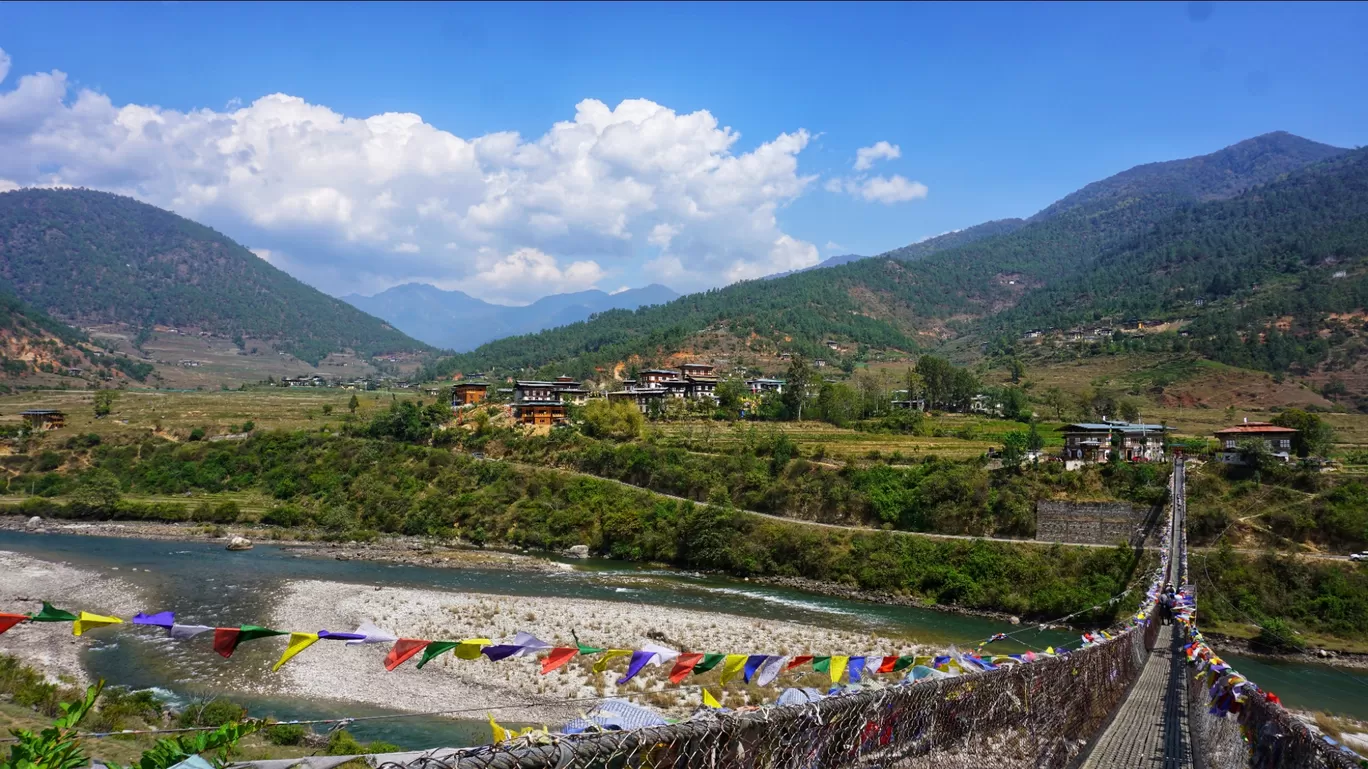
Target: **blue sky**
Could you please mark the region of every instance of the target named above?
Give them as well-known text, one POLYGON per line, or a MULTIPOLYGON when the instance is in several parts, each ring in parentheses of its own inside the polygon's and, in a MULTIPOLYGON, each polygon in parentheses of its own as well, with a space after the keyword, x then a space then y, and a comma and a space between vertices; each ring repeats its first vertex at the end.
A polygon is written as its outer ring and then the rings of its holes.
POLYGON ((1140 163, 1201 154, 1267 131, 1284 130, 1341 147, 1362 144, 1368 119, 1368 4, 1340 4, 746 5, 118 4, 7 4, 0 10, 0 140, 0 186, 83 184, 132 194, 218 227, 282 268, 332 293, 369 292, 407 280, 424 280, 498 301, 523 302, 541 294, 596 286, 608 290, 660 281, 685 291, 800 265, 838 253, 872 254, 993 218, 1028 215, 1084 184, 1140 163), (882 141, 899 150, 855 170, 857 151, 882 141), (421 120, 344 122, 403 112, 421 120), (263 104, 271 93, 297 98, 263 104))

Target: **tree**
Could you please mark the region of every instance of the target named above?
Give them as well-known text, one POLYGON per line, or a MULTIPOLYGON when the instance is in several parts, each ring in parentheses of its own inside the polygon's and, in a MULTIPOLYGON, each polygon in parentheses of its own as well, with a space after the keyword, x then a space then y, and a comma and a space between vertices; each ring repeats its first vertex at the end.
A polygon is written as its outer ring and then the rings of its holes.
POLYGON ((744 381, 737 378, 728 378, 718 383, 716 390, 719 409, 727 413, 729 417, 734 418, 741 407, 745 398, 749 391, 744 381))
POLYGON ((73 501, 91 510, 103 512, 110 512, 115 508, 122 494, 118 478, 109 470, 97 467, 85 472, 73 492, 73 501))
POLYGON ((1068 396, 1065 392, 1058 387, 1050 387, 1043 394, 1044 405, 1054 412, 1055 419, 1061 421, 1064 419, 1064 412, 1069 407, 1070 403, 1068 396))
POLYGON ((966 369, 961 368, 953 370, 950 380, 949 401, 954 408, 964 412, 969 411, 975 396, 979 394, 981 385, 978 378, 970 371, 966 369))
POLYGON ((644 426, 645 418, 637 406, 633 403, 602 398, 591 399, 583 408, 581 414, 584 424, 584 432, 592 437, 618 441, 627 441, 639 437, 644 426))
POLYGON ((1009 362, 1008 367, 1012 383, 1018 384, 1025 375, 1025 366, 1018 358, 1012 358, 1009 362))
POLYGON ((857 416, 857 398, 855 392, 845 384, 825 382, 820 389, 817 400, 818 418, 842 428, 857 416))
POLYGON ((1021 421, 1026 421, 1031 418, 1032 412, 1029 402, 1024 392, 1020 387, 1004 387, 998 395, 1002 409, 1002 416, 1007 419, 1021 421))
POLYGON ((1039 433, 1037 420, 1032 419, 1029 426, 1026 447, 1028 451, 1037 452, 1042 450, 1045 445, 1044 437, 1039 433))
POLYGON ((1002 461, 1005 468, 1015 470, 1019 469, 1025 458, 1029 441, 1027 433, 1020 431, 1014 431, 1004 436, 1004 443, 1002 453, 1002 461))
POLYGON ((1301 409, 1289 409, 1275 416, 1272 422, 1276 425, 1293 429, 1299 431, 1293 443, 1297 456, 1301 457, 1316 456, 1325 456, 1330 450, 1335 440, 1334 431, 1326 422, 1316 415, 1301 409))
POLYGON ((929 408, 944 405, 951 400, 955 373, 955 367, 946 359, 924 354, 918 360, 916 367, 916 373, 920 376, 929 408))
POLYGON ((112 407, 118 396, 118 391, 111 389, 103 389, 95 392, 94 397, 94 414, 97 419, 109 415, 112 411, 112 407))
POLYGON ((1128 422, 1137 422, 1140 417, 1140 408, 1139 404, 1136 400, 1129 398, 1125 398, 1118 401, 1116 405, 1117 410, 1121 418, 1128 422))
POLYGON ((802 421, 802 412, 804 404, 810 396, 810 391, 817 378, 815 371, 802 356, 794 356, 787 371, 784 391, 781 396, 790 415, 798 421, 802 421))
POLYGON ((350 398, 348 404, 348 408, 350 412, 354 414, 357 410, 360 404, 357 396, 354 392, 350 398))
POLYGON ((333 410, 332 404, 324 404, 322 407, 322 412, 324 416, 328 416, 332 414, 333 410))

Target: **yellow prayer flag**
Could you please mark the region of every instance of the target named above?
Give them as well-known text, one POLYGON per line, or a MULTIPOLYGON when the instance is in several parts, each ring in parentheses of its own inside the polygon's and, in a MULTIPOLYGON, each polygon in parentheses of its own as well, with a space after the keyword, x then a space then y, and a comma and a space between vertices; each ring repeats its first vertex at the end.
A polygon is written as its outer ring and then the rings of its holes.
POLYGON ((120 618, 93 614, 85 611, 81 611, 78 617, 73 623, 73 634, 80 637, 86 630, 116 624, 120 624, 123 622, 120 618))
POLYGON ((316 642, 320 637, 315 633, 306 633, 292 632, 289 637, 287 648, 280 659, 272 667, 273 672, 278 671, 285 663, 296 655, 316 642))
POLYGON ((710 691, 705 688, 702 691, 703 704, 707 707, 715 709, 720 709, 722 704, 712 695, 710 691))
POLYGON ((492 714, 487 714, 490 726, 492 730, 493 742, 498 743, 505 741, 509 738, 507 730, 499 725, 494 719, 492 714))
POLYGON ((593 672, 598 673, 602 673, 607 667, 610 661, 617 658, 631 655, 631 650, 613 649, 609 649, 603 653, 603 655, 599 660, 595 662, 592 668, 593 672))
POLYGON ((850 658, 846 656, 835 655, 831 657, 830 672, 831 680, 833 684, 838 682, 844 674, 850 658))
POLYGON ((721 684, 724 685, 733 678, 742 673, 745 664, 749 655, 739 654, 730 654, 725 657, 723 661, 723 668, 721 674, 721 684))
POLYGON ((479 658, 482 649, 486 646, 492 645, 491 639, 464 639, 455 648, 453 653, 456 658, 466 660, 474 660, 479 658))
POLYGON ((1049 646, 1045 651, 1046 654, 1050 655, 1054 655, 1055 651, 1052 646, 1049 646))

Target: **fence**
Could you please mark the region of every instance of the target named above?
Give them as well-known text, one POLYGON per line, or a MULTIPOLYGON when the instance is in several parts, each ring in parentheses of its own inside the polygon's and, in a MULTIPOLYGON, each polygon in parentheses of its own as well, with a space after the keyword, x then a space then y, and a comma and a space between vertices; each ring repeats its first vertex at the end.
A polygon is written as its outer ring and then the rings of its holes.
MULTIPOLYGON (((1283 769, 1353 769, 1366 764, 1331 745, 1278 703, 1270 700, 1257 688, 1245 698, 1238 713, 1222 716, 1212 713, 1210 706, 1212 695, 1207 678, 1189 666, 1187 678, 1189 726, 1196 769, 1283 769)), ((1173 505, 1180 545, 1178 566, 1183 584, 1188 584, 1185 527, 1185 467, 1181 459, 1175 463, 1173 505)), ((1195 586, 1189 584, 1188 589, 1195 595, 1195 586)))

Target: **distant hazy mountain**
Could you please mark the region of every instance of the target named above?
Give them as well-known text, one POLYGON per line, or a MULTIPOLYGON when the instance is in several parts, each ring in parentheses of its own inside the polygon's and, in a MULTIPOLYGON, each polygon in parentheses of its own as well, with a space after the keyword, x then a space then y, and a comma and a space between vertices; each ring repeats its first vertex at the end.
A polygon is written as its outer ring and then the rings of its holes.
POLYGON ((582 321, 597 313, 613 309, 630 309, 672 301, 681 295, 658 283, 613 294, 597 290, 546 296, 527 306, 516 307, 488 303, 457 290, 446 291, 427 284, 411 283, 394 287, 373 296, 347 295, 341 299, 370 314, 383 319, 404 332, 426 343, 460 352, 472 349, 486 342, 509 336, 530 333, 582 321))

